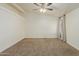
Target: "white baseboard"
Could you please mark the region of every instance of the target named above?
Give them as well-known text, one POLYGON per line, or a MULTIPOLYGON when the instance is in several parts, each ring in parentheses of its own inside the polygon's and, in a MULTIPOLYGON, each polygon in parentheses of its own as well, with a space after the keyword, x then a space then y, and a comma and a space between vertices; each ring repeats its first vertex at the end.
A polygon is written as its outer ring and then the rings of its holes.
POLYGON ((52 35, 50 36, 29 36, 23 37, 19 39, 17 39, 13 42, 8 44, 4 47, 3 46, 0 50, 0 52, 2 52, 10 47, 14 45, 18 42, 25 38, 57 38, 57 36, 56 35, 52 35))
POLYGON ((76 49, 79 50, 79 47, 76 46, 70 42, 67 41, 67 43, 76 49))
POLYGON ((43 36, 39 35, 30 35, 25 37, 26 38, 57 38, 57 36, 55 35, 47 35, 43 36))
POLYGON ((14 45, 23 39, 24 39, 24 37, 20 39, 18 39, 14 42, 9 45, 8 45, 0 50, 0 52, 2 52, 7 49, 14 45))

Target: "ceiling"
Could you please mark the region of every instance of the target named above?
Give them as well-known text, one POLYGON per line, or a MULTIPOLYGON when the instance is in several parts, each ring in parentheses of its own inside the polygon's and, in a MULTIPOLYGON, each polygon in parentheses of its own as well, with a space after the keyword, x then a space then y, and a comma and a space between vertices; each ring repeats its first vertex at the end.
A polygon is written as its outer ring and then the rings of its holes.
MULTIPOLYGON (((77 8, 79 8, 79 3, 54 3, 49 7, 54 9, 52 10, 54 11, 47 11, 46 14, 55 16, 59 17, 63 15, 68 13, 77 8)), ((17 5, 19 5, 23 10, 24 8, 25 12, 30 12, 41 13, 38 11, 33 9, 35 9, 40 8, 32 3, 17 3, 17 5)))

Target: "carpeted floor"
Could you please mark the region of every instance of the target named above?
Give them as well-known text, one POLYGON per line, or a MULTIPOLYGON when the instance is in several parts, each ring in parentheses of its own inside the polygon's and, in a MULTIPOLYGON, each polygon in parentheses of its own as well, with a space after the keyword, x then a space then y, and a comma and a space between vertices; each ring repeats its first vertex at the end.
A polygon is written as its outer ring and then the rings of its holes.
MULTIPOLYGON (((49 39, 49 38, 47 39, 46 37, 45 39, 40 39, 40 38, 26 38, 24 39, 13 46, 9 48, 6 50, 5 51, 1 52, 5 54, 2 54, 2 55, 10 55, 10 56, 13 55, 13 56, 79 56, 79 51, 78 51, 74 48, 69 45, 66 43, 58 39, 52 39, 52 38, 49 39)), ((0 55, 1 55, 1 54, 0 55)))

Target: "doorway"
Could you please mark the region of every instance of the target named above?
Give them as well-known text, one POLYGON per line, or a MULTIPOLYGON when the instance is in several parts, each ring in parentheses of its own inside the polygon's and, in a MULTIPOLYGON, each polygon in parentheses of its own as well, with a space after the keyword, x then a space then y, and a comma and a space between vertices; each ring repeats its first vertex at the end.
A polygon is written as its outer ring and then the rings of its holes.
POLYGON ((60 17, 59 16, 58 23, 58 32, 57 30, 58 34, 57 32, 58 36, 58 40, 59 39, 66 42, 66 28, 65 19, 65 15, 60 17))

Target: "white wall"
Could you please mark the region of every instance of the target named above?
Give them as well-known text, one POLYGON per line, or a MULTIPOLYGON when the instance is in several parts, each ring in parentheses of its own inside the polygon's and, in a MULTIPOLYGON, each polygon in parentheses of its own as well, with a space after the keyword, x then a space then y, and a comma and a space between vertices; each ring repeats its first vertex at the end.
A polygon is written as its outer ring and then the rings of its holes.
POLYGON ((79 8, 77 9, 76 9, 71 12, 67 14, 66 19, 66 26, 67 38, 67 42, 71 45, 79 50, 79 8))
POLYGON ((26 33, 25 31, 26 38, 57 38, 57 17, 47 15, 43 14, 32 13, 28 13, 25 15, 26 23, 26 33))
POLYGON ((1 52, 13 45, 17 42, 26 37, 27 38, 56 38, 57 36, 57 18, 53 16, 45 15, 41 14, 29 13, 25 15, 25 19, 19 15, 18 14, 18 13, 11 8, 10 9, 7 5, 3 4, 0 4, 0 52, 1 52))
POLYGON ((24 38, 24 19, 22 17, 11 10, 8 9, 8 7, 7 9, 5 5, 1 5, 0 3, 0 52, 11 46, 17 42, 24 38))

